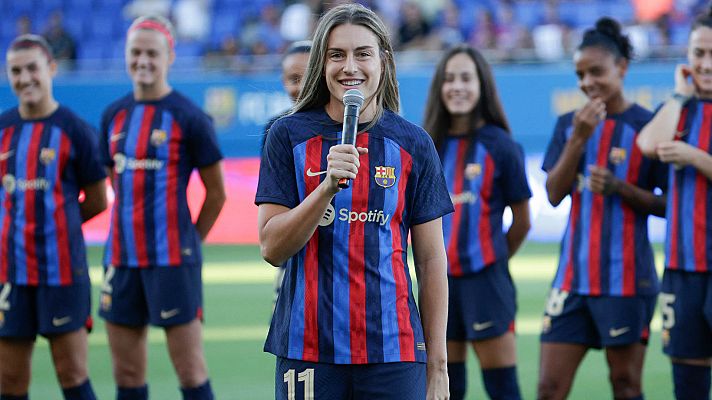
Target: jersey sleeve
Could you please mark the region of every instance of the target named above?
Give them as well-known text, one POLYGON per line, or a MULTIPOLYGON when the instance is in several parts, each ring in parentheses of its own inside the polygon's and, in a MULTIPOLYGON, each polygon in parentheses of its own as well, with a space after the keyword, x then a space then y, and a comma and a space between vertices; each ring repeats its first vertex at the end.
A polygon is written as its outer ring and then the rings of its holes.
POLYGON ((566 131, 569 124, 565 123, 566 118, 560 117, 557 121, 554 132, 545 152, 542 168, 545 172, 549 172, 555 165, 560 157, 567 142, 566 131))
POLYGON ((289 140, 287 126, 278 120, 271 128, 262 153, 257 191, 254 204, 273 203, 292 208, 296 207, 299 202, 294 163, 294 155, 289 140))
POLYGON ((417 186, 414 191, 413 211, 411 220, 413 225, 424 223, 440 217, 454 211, 442 169, 439 156, 432 141, 423 130, 423 133, 426 137, 425 149, 420 152, 423 156, 417 158, 420 162, 420 166, 416 165, 418 173, 417 186))
POLYGON ((113 169, 113 160, 111 159, 109 147, 109 132, 111 121, 113 114, 110 109, 106 109, 102 115, 100 124, 100 128, 98 134, 98 153, 100 161, 103 165, 113 169))
POLYGON ((223 157, 219 147, 213 123, 211 118, 203 112, 198 110, 191 119, 189 125, 189 130, 187 136, 187 148, 192 166, 199 168, 211 165, 221 160, 223 157))
POLYGON ((508 205, 522 201, 532 197, 526 174, 524 151, 522 147, 519 143, 513 142, 511 146, 506 146, 504 164, 504 179, 503 195, 504 203, 508 205))
POLYGON ((75 125, 75 131, 72 137, 72 145, 74 152, 74 161, 76 168, 77 180, 80 187, 99 181, 106 178, 105 169, 100 158, 95 130, 90 126, 82 121, 78 121, 75 125))

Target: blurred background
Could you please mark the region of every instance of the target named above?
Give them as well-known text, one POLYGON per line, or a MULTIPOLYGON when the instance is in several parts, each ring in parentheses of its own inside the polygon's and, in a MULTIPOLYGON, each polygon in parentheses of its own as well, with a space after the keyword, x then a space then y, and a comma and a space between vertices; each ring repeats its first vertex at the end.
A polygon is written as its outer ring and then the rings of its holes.
MULTIPOLYGON (((139 15, 158 14, 171 18, 177 28, 177 58, 169 77, 174 87, 190 97, 213 117, 226 162, 226 174, 230 201, 208 240, 213 243, 256 243, 256 207, 252 206, 259 164, 259 145, 266 120, 290 107, 290 100, 282 90, 279 72, 282 51, 292 42, 310 38, 319 15, 342 1, 236 0, 0 0, 0 48, 4 50, 15 36, 30 32, 46 36, 62 66, 55 82, 55 96, 96 127, 105 106, 132 89, 124 70, 125 33, 132 20, 139 15)), ((395 46, 403 117, 420 124, 433 68, 444 49, 464 41, 481 50, 494 67, 495 76, 515 138, 524 146, 532 190, 533 230, 528 238, 538 241, 558 241, 565 222, 567 203, 553 210, 547 203, 542 184, 541 161, 557 115, 577 108, 584 100, 576 85, 571 56, 583 32, 603 16, 610 16, 621 22, 634 45, 636 57, 626 79, 627 97, 653 110, 672 90, 674 65, 684 59, 689 27, 694 16, 708 7, 704 0, 367 0, 359 1, 379 13, 387 24, 395 46)), ((86 227, 90 242, 100 242, 106 236, 106 214, 86 227)), ((17 104, 3 73, 0 79, 0 110, 17 104)), ((663 238, 662 221, 654 220, 651 227, 656 242, 663 238)), ((192 192, 201 195, 200 187, 192 192)))

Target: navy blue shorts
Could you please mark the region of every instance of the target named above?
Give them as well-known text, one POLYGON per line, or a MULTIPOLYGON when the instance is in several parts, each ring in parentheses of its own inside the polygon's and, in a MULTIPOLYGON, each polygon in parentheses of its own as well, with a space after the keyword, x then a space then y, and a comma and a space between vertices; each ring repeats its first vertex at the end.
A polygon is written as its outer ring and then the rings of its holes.
POLYGON ((447 340, 464 341, 482 340, 500 336, 509 331, 514 329, 514 321, 516 310, 516 291, 509 272, 507 259, 496 263, 479 272, 459 277, 448 277, 449 296, 448 305, 447 340))
POLYGON ((36 335, 49 336, 75 331, 84 327, 90 330, 92 326, 91 313, 91 286, 88 281, 67 286, 26 286, 10 284, 0 284, 0 337, 9 338, 24 338, 34 339, 36 335))
POLYGON ((426 364, 413 362, 366 364, 362 365, 315 363, 277 357, 275 380, 275 400, 339 400, 343 399, 354 400, 389 400, 393 399, 406 400, 423 400, 426 396, 426 364))
POLYGON ((196 318, 202 319, 202 280, 200 267, 182 266, 181 267, 121 268, 110 267, 105 270, 104 282, 102 286, 99 316, 115 324, 131 326, 144 326, 148 324, 165 327, 189 323, 196 318))
POLYGON ((625 345, 636 343, 647 344, 649 336, 649 325, 655 309, 656 296, 638 296, 630 297, 608 296, 589 296, 573 294, 557 289, 552 289, 548 298, 542 326, 541 342, 580 344, 592 348, 598 348, 625 345))
POLYGON ((660 305, 663 322, 662 340, 664 353, 672 357, 697 359, 712 357, 712 274, 670 270, 668 269, 664 272, 660 297, 660 305))

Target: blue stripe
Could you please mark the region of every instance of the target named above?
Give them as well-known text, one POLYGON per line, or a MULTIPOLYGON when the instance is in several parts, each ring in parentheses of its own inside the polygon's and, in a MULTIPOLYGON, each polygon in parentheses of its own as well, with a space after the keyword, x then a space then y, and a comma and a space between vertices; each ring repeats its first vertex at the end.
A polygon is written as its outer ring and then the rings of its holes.
POLYGON ((299 359, 303 359, 304 341, 304 331, 305 323, 304 319, 305 303, 305 283, 304 260, 306 252, 305 247, 298 252, 296 270, 297 276, 295 290, 291 308, 289 334, 288 358, 299 359))
MULTIPOLYGON (((679 192, 676 185, 675 172, 671 164, 668 167, 668 183, 669 193, 667 194, 666 221, 668 222, 666 225, 666 238, 664 246, 665 250, 665 266, 667 267, 671 264, 673 257, 677 257, 677 254, 671 254, 671 240, 673 233, 673 227, 671 222, 674 215, 678 215, 679 218, 678 210, 672 207, 673 203, 672 202, 673 194, 677 194, 679 197, 679 192)), ((679 236, 678 241, 679 243, 679 236)))
MULTIPOLYGON (((168 205, 167 181, 169 156, 169 147, 173 133, 171 129, 173 121, 172 115, 165 111, 162 114, 162 123, 160 129, 167 133, 167 140, 161 145, 155 148, 156 155, 156 159, 164 161, 164 167, 154 171, 154 195, 156 198, 156 204, 168 205)), ((154 223, 155 225, 154 234, 156 261, 156 265, 170 265, 169 257, 168 228, 168 206, 153 210, 154 223)))
MULTIPOLYGON (((384 362, 401 362, 400 351, 396 284, 393 270, 394 266, 392 261, 393 233, 390 229, 379 229, 379 246, 380 258, 379 269, 380 281, 382 333, 384 362)), ((394 166, 397 180, 392 187, 384 190, 383 214, 389 216, 388 225, 395 214, 399 198, 398 180, 403 178, 401 173, 402 163, 399 146, 390 139, 384 139, 384 161, 386 166, 394 166)))
MULTIPOLYGON (((681 237, 680 248, 684 250, 683 267, 686 271, 695 271, 694 252, 694 222, 696 219, 694 214, 695 202, 695 180, 697 173, 695 168, 688 165, 683 168, 682 177, 682 184, 680 188, 681 193, 679 199, 682 212, 679 221, 681 237)), ((691 126, 688 139, 688 144, 694 147, 698 147, 704 112, 701 104, 691 126)))
POLYGON ((333 224, 333 236, 336 240, 333 246, 333 281, 332 288, 333 304, 332 308, 334 345, 334 363, 351 363, 350 322, 350 288, 348 275, 349 263, 349 221, 340 221, 340 210, 351 210, 353 192, 351 188, 343 190, 334 197, 335 218, 333 224))
MULTIPOLYGON (((452 139, 447 141, 444 154, 442 160, 444 176, 445 176, 447 186, 449 193, 454 193, 455 181, 455 169, 457 162, 457 152, 459 141, 452 139)), ((454 213, 448 213, 442 217, 445 248, 449 248, 454 213)))
POLYGON ((477 143, 476 147, 475 162, 480 165, 481 172, 477 177, 477 179, 465 180, 463 187, 463 192, 468 190, 477 197, 476 201, 468 204, 467 209, 469 214, 468 223, 464 230, 470 234, 464 235, 459 240, 466 241, 468 260, 469 271, 462 272, 474 272, 484 269, 484 264, 482 246, 482 239, 479 234, 479 228, 482 216, 482 192, 485 176, 488 172, 486 162, 487 151, 481 143, 477 143), (468 186, 465 190, 464 186, 468 186))
POLYGON ((14 234, 15 250, 14 248, 15 257, 16 279, 15 283, 20 284, 27 284, 27 259, 25 251, 25 245, 24 230, 26 226, 26 221, 25 198, 28 192, 20 190, 19 185, 20 180, 26 180, 27 162, 27 156, 35 123, 25 123, 23 127, 17 146, 17 150, 15 154, 15 171, 16 187, 14 195, 15 221, 14 221, 16 228, 14 234))
MULTIPOLYGON (((133 199, 133 191, 134 171, 126 168, 122 174, 121 179, 121 216, 120 221, 124 247, 127 257, 126 262, 129 266, 138 264, 135 242, 136 244, 133 228, 133 213, 135 205, 133 199)), ((142 105, 137 105, 132 113, 128 132, 125 140, 124 153, 127 158, 135 158, 137 145, 144 113, 146 108, 142 105)))
MULTIPOLYGON (((580 239, 578 246, 578 263, 575 263, 575 272, 578 272, 578 281, 576 287, 572 288, 573 290, 583 294, 589 293, 590 289, 589 284, 589 274, 588 269, 590 258, 590 239, 589 234, 591 226, 591 213, 593 193, 586 187, 581 194, 581 205, 580 210, 581 214, 578 231, 581 232, 580 239)), ((588 142, 584 167, 583 174, 586 178, 589 176, 588 165, 596 164, 604 123, 602 122, 597 125, 594 133, 588 142)))
POLYGON ((57 232, 58 228, 55 223, 54 214, 57 208, 53 195, 53 189, 57 182, 61 179, 58 168, 60 157, 61 130, 57 127, 52 127, 50 136, 49 147, 54 149, 56 156, 54 162, 49 163, 45 168, 45 177, 51 182, 50 186, 52 189, 44 191, 43 198, 45 210, 44 233, 46 237, 45 248, 47 263, 48 284, 52 285, 56 285, 60 283, 59 270, 59 260, 57 236, 57 232))
MULTIPOLYGON (((620 196, 611 196, 610 198, 612 203, 610 221, 616 222, 611 225, 611 236, 609 242, 610 247, 609 282, 609 293, 615 295, 621 295, 623 291, 624 251, 624 241, 636 240, 633 238, 624 238, 623 208, 623 204, 620 196)), ((622 124, 621 138, 619 147, 625 149, 626 155, 622 163, 618 164, 614 169, 614 173, 617 178, 625 182, 629 173, 631 156, 632 156, 635 136, 635 132, 626 124, 622 124)))
MULTIPOLYGON (((110 216, 108 239, 106 242, 103 261, 104 265, 110 265, 113 257, 113 232, 115 228, 113 223, 114 219, 114 214, 115 210, 113 206, 111 209, 110 216)), ((107 154, 110 154, 110 147, 111 145, 109 141, 111 133, 115 131, 116 122, 116 118, 114 118, 107 133, 105 134, 108 135, 105 145, 107 146, 106 150, 107 154)))

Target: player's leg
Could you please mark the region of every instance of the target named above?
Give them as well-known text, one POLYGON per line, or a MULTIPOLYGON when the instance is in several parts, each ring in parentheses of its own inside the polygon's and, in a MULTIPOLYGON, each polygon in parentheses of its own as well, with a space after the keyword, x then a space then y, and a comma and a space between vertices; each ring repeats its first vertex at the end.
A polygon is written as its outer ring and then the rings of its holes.
POLYGON ((663 318, 663 330, 661 335, 663 340, 663 350, 671 359, 675 398, 679 400, 685 399, 694 400, 703 399, 708 400, 710 395, 710 369, 712 353, 712 330, 710 322, 712 321, 712 281, 707 274, 703 274, 666 270, 663 277, 661 292, 659 297, 661 313, 663 318))
POLYGON ((31 358, 37 332, 36 317, 36 288, 7 284, 0 284, 0 398, 7 396, 14 396, 18 399, 26 398, 29 389, 31 370, 31 358))
POLYGON ((70 400, 92 400, 96 398, 89 379, 87 362, 88 354, 88 333, 92 325, 91 314, 91 287, 89 281, 62 287, 40 287, 37 292, 38 308, 39 333, 48 338, 55 371, 65 399, 70 400))
POLYGON ((447 340, 448 376, 449 380, 450 400, 461 400, 465 398, 467 386, 467 371, 466 367, 467 353, 467 342, 462 340, 447 340))
POLYGON ((484 384, 489 397, 493 399, 508 399, 517 400, 521 398, 518 382, 516 368, 516 351, 515 336, 513 331, 508 331, 502 335, 492 338, 472 342, 475 351, 479 360, 484 384))
POLYGON ((213 394, 207 370, 202 341, 202 267, 183 266, 176 268, 157 267, 141 271, 143 279, 148 307, 150 324, 164 328, 166 335, 169 354, 180 384, 180 389, 184 399, 213 399, 213 394))
POLYGON ((100 309, 99 314, 106 322, 106 329, 112 357, 113 374, 117 387, 117 400, 143 400, 148 398, 148 387, 146 383, 147 343, 147 331, 148 315, 141 274, 138 269, 109 267, 105 272, 104 282, 102 288, 100 309))
POLYGON ((565 399, 570 391, 577 370, 589 347, 600 347, 600 340, 588 310, 585 296, 579 296, 553 288, 548 298, 542 326, 538 390, 537 399, 565 399))
POLYGON ((590 308, 604 347, 609 368, 609 378, 615 399, 642 399, 642 369, 649 336, 649 325, 653 315, 657 296, 638 296, 632 297, 602 296, 589 299, 590 308))

